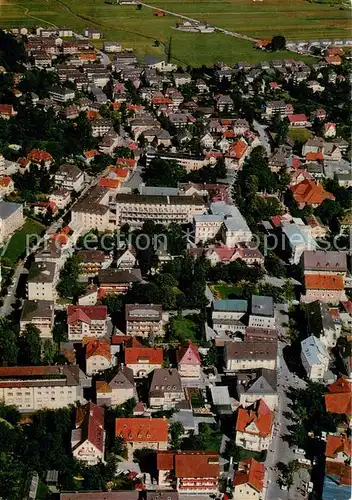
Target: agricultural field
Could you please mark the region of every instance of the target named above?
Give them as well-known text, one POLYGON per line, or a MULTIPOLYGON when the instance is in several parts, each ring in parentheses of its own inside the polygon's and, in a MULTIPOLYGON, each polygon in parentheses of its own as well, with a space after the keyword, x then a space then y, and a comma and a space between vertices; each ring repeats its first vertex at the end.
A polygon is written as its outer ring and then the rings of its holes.
MULTIPOLYGON (((162 56, 172 35, 172 57, 175 62, 184 65, 199 66, 203 64, 211 65, 218 60, 231 64, 240 61, 258 62, 262 60, 290 57, 289 53, 267 53, 253 49, 252 42, 220 33, 202 34, 181 32, 173 29, 179 19, 171 15, 160 17, 154 16, 154 10, 144 6, 140 11, 133 5, 124 6, 107 4, 102 0, 0 0, 0 24, 9 27, 14 25, 69 26, 80 33, 87 26, 103 29, 105 40, 118 40, 127 48, 133 48, 139 57, 148 54, 162 56), (153 47, 155 39, 162 42, 158 47, 153 47)), ((217 27, 226 28, 260 39, 269 39, 276 34, 282 34, 288 39, 299 39, 349 37, 349 10, 326 4, 317 4, 302 0, 292 0, 292 2, 279 2, 279 0, 265 0, 257 2, 250 0, 205 1, 201 0, 182 0, 178 2, 167 0, 151 0, 151 5, 207 22, 217 27)), ((301 55, 300 60, 310 60, 301 55)))

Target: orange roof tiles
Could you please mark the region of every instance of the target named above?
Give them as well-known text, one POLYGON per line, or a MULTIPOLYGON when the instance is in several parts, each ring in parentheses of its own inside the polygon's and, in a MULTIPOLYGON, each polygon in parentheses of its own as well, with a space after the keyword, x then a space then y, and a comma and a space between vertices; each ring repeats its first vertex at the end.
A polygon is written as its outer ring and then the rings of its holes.
POLYGON ((10 176, 5 176, 0 178, 0 185, 4 187, 8 187, 10 185, 11 181, 12 180, 10 176))
POLYGON ((53 158, 50 153, 37 149, 33 149, 28 155, 28 159, 34 162, 48 161, 52 161, 54 159, 53 158))
POLYGON ((254 434, 263 437, 270 435, 273 422, 273 413, 262 398, 256 405, 254 409, 252 407, 244 409, 245 408, 239 408, 237 417, 236 426, 236 431, 242 432, 246 432, 250 434, 254 434), (251 424, 255 425, 256 429, 248 428, 251 424))
POLYGON ((312 152, 308 152, 307 154, 306 152, 306 161, 316 161, 323 160, 324 158, 324 156, 322 152, 318 152, 316 153, 312 152))
POLYGON ((327 412, 333 413, 344 414, 350 418, 351 418, 352 414, 352 382, 345 378, 341 377, 327 388, 329 392, 325 394, 325 404, 327 412))
POLYGON ((131 168, 135 168, 137 161, 133 158, 118 157, 116 161, 116 165, 121 166, 123 166, 131 168))
POLYGON ((99 152, 95 149, 91 150, 89 150, 84 152, 84 156, 88 159, 93 158, 98 155, 99 155, 99 152))
POLYGON ((213 477, 217 478, 220 474, 219 457, 218 453, 211 451, 188 451, 175 454, 175 474, 177 478, 208 478, 213 477))
POLYGON ((328 48, 328 56, 342 55, 344 54, 344 50, 341 48, 338 47, 328 48))
POLYGON ((241 141, 238 141, 230 147, 230 154, 231 156, 237 158, 235 159, 240 159, 244 156, 248 149, 248 145, 243 141, 239 140, 241 141))
POLYGON ((79 59, 82 60, 88 60, 95 61, 97 58, 97 56, 95 52, 89 52, 85 53, 82 53, 78 55, 79 59))
POLYGON ((117 418, 115 422, 115 437, 122 436, 126 442, 168 442, 168 420, 165 418, 117 418))
POLYGON ((107 359, 107 360, 111 360, 111 358, 110 345, 108 341, 104 339, 86 339, 84 343, 85 343, 86 347, 86 359, 88 359, 93 356, 101 356, 107 359))
POLYGON ((67 320, 68 324, 74 323, 78 321, 78 320, 86 322, 90 324, 91 320, 106 320, 107 316, 107 306, 102 305, 88 306, 84 306, 68 305, 67 310, 67 320))
POLYGON ((0 115, 8 115, 10 116, 14 114, 14 110, 12 105, 8 104, 0 104, 0 115))
POLYGON ((74 448, 78 447, 86 440, 87 440, 103 453, 104 449, 104 409, 90 402, 85 405, 77 408, 76 413, 76 428, 82 428, 82 438, 78 444, 74 448))
POLYGON ((328 435, 326 442, 326 451, 325 453, 326 457, 335 459, 338 453, 342 452, 348 456, 348 457, 352 457, 352 439, 346 436, 342 435, 343 436, 328 435))
POLYGON ((344 283, 342 275, 322 274, 312 274, 305 276, 305 285, 306 289, 321 290, 344 290, 344 283))
POLYGON ((335 199, 334 195, 326 191, 321 184, 318 184, 308 178, 298 184, 290 188, 297 203, 300 204, 308 204, 319 205, 326 199, 334 200, 335 199))
POLYGON ((167 470, 173 470, 174 468, 174 460, 175 452, 169 451, 162 451, 157 453, 157 469, 166 471, 167 470))
POLYGON ((86 116, 88 120, 96 120, 100 118, 98 111, 94 110, 87 110, 86 112, 86 116))
POLYGON ((307 120, 307 118, 305 114, 291 114, 287 116, 290 123, 301 122, 306 122, 307 120))
POLYGON ((238 470, 234 475, 233 483, 235 487, 244 484, 248 484, 258 492, 262 492, 264 483, 265 468, 264 464, 259 462, 252 458, 244 460, 239 463, 238 470))
POLYGON ((120 180, 116 179, 117 178, 113 179, 108 177, 104 177, 100 179, 98 183, 100 187, 111 189, 116 189, 121 185, 120 180))
POLYGON ((325 62, 327 62, 329 64, 341 64, 342 62, 342 60, 340 56, 338 55, 334 55, 332 56, 328 56, 324 58, 325 62))
POLYGON ((163 349, 158 348, 138 347, 125 347, 125 361, 126 365, 143 363, 144 364, 158 365, 162 365, 163 361, 163 349))

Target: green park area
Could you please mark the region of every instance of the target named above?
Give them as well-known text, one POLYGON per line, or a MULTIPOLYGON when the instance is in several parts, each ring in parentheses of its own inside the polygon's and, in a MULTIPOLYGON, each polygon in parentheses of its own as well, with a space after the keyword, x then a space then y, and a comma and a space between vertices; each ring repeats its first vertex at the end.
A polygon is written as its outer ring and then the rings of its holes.
MULTIPOLYGON (((0 23, 6 27, 24 25, 29 27, 38 26, 70 27, 80 34, 86 26, 104 31, 104 41, 120 41, 124 48, 133 48, 139 58, 147 55, 163 56, 172 36, 172 58, 177 64, 197 66, 204 64, 212 65, 219 60, 233 65, 236 61, 257 62, 268 59, 279 59, 293 57, 290 52, 265 52, 255 49, 252 42, 218 32, 206 34, 182 32, 174 29, 176 23, 183 20, 172 15, 157 17, 153 9, 143 6, 140 11, 136 5, 120 5, 99 0, 0 0, 0 23), (161 43, 155 45, 155 40, 161 43)), ((151 0, 151 5, 209 23, 214 26, 231 30, 259 39, 270 39, 274 35, 283 35, 288 39, 301 39, 350 37, 349 10, 336 4, 310 2, 306 0, 293 0, 289 2, 281 2, 277 0, 264 0, 260 3, 249 0, 208 1, 198 0, 184 0, 177 2, 169 0, 151 0)), ((299 56, 300 60, 313 61, 309 56, 299 56)))
POLYGON ((313 137, 313 134, 308 129, 304 128, 293 128, 289 130, 288 135, 293 141, 303 143, 313 137))
POLYGON ((209 285, 209 287, 216 300, 225 299, 241 298, 241 293, 242 291, 240 287, 229 284, 218 284, 214 285, 209 285))
POLYGON ((4 262, 10 265, 15 265, 18 260, 25 255, 26 251, 27 240, 27 236, 34 235, 42 235, 45 229, 45 227, 40 223, 31 219, 27 219, 21 229, 15 232, 12 236, 6 248, 3 258, 4 262))

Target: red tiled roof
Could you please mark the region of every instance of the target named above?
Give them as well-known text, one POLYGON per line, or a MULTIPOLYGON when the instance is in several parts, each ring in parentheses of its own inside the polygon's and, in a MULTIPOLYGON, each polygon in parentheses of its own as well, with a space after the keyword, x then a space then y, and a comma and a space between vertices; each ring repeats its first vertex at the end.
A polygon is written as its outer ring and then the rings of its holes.
POLYGON ((33 149, 29 154, 27 158, 28 159, 35 162, 47 161, 51 161, 54 159, 53 158, 50 153, 37 149, 33 149))
POLYGON ((84 156, 87 158, 93 158, 98 155, 99 155, 99 152, 95 149, 91 150, 89 150, 84 152, 84 156))
POLYGON ((327 412, 333 413, 344 414, 350 418, 352 415, 352 382, 347 379, 343 377, 341 377, 327 388, 329 392, 325 394, 325 404, 327 412))
POLYGON ((174 462, 175 452, 171 451, 162 451, 157 453, 157 470, 163 470, 165 471, 174 469, 174 462))
POLYGON ((344 306, 345 311, 351 313, 352 311, 352 301, 350 300, 348 301, 342 302, 343 308, 344 306))
POLYGON ((120 180, 115 178, 115 179, 107 177, 100 178, 98 183, 100 187, 111 189, 117 189, 120 185, 121 184, 120 180))
POLYGON ((309 161, 316 161, 323 160, 324 158, 324 156, 322 152, 315 152, 317 153, 312 152, 308 152, 307 154, 306 152, 306 160, 309 161))
POLYGON ((162 365, 163 361, 163 349, 158 348, 138 347, 125 347, 125 361, 126 365, 137 364, 142 362, 147 364, 156 365, 162 365))
POLYGON ((248 146, 244 141, 240 140, 231 146, 229 152, 230 152, 230 156, 237 158, 235 159, 240 159, 244 156, 248 149, 248 146))
POLYGON ((344 53, 344 50, 341 48, 338 47, 328 48, 328 56, 341 55, 345 54, 344 53))
POLYGON ((342 436, 328 435, 326 442, 326 450, 325 455, 329 458, 336 458, 337 454, 341 452, 345 453, 347 456, 352 457, 352 439, 346 436, 342 436))
POLYGON ((101 356, 109 360, 111 359, 110 344, 107 340, 103 339, 87 338, 89 339, 83 339, 82 345, 86 345, 86 360, 93 356, 101 356))
POLYGON ((136 161, 134 158, 129 158, 119 157, 118 159, 117 157, 116 164, 118 166, 123 166, 131 168, 135 168, 137 162, 136 161))
POLYGON ((307 118, 305 114, 290 114, 289 116, 288 114, 288 119, 291 123, 298 122, 303 122, 307 121, 307 118))
POLYGON ((219 456, 216 452, 208 451, 188 451, 175 454, 175 474, 177 478, 201 478, 212 477, 216 478, 220 476, 219 456))
POLYGON ((332 56, 328 56, 324 58, 325 62, 330 63, 337 63, 341 64, 342 62, 342 60, 340 56, 338 55, 334 55, 332 56))
POLYGON ((343 277, 339 275, 323 274, 319 274, 315 275, 314 274, 310 275, 305 275, 305 285, 306 289, 321 290, 344 290, 344 284, 343 277))
POLYGON ((10 185, 11 181, 12 180, 10 176, 5 176, 0 178, 0 185, 4 187, 8 187, 10 185))
POLYGON ((9 115, 11 116, 14 112, 13 106, 9 104, 0 104, 0 114, 3 115, 9 115))
POLYGON ((165 418, 117 418, 115 422, 115 436, 122 436, 126 442, 168 442, 168 420, 165 418))
POLYGON ((305 178, 305 180, 294 186, 290 188, 297 203, 300 204, 315 204, 319 205, 326 199, 334 200, 335 199, 334 195, 326 191, 321 184, 318 184, 311 180, 305 178))
POLYGON ((92 444, 99 450, 102 452, 104 451, 104 409, 90 402, 83 406, 76 409, 76 428, 82 428, 82 439, 76 446, 78 446, 87 439, 92 444))
POLYGON ((263 399, 256 403, 256 407, 245 408, 240 408, 238 412, 236 424, 236 431, 243 432, 247 432, 251 434, 255 434, 264 437, 270 435, 273 422, 273 412, 269 408, 263 399), (247 430, 248 426, 253 423, 254 423, 257 429, 258 430, 247 430))
POLYGON ((221 247, 216 247, 213 249, 208 249, 210 250, 206 253, 216 253, 222 262, 229 262, 233 256, 235 252, 235 248, 221 247))
POLYGON ((183 364, 200 365, 201 363, 200 354, 199 356, 198 346, 194 344, 189 340, 187 346, 183 346, 179 348, 176 354, 177 358, 177 362, 183 364))
POLYGON ((82 306, 68 305, 67 310, 67 320, 68 324, 76 323, 78 321, 82 321, 89 324, 93 320, 105 320, 107 317, 107 307, 103 305, 93 306, 82 306))
POLYGON ((352 469, 350 465, 346 465, 343 463, 330 461, 326 461, 325 468, 325 474, 333 475, 334 476, 338 476, 340 485, 345 485, 352 486, 352 469))
POLYGON ((325 126, 324 127, 324 128, 326 132, 329 128, 333 128, 336 129, 336 123, 327 123, 323 125, 325 126))
POLYGON ((130 340, 131 337, 128 335, 115 335, 111 337, 111 344, 114 345, 119 345, 130 340))
POLYGON ((244 484, 247 484, 254 488, 259 493, 263 491, 265 468, 264 464, 259 462, 252 458, 244 460, 239 463, 238 470, 234 475, 233 483, 235 487, 236 486, 244 484))

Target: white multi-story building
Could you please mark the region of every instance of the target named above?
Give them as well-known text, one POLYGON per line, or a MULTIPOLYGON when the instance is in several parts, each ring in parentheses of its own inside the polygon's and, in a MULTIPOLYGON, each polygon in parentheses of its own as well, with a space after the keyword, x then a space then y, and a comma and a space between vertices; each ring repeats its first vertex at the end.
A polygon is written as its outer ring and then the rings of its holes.
POLYGON ((240 332, 244 334, 245 330, 245 323, 241 321, 241 320, 248 311, 248 304, 247 300, 227 299, 229 300, 219 300, 213 301, 213 309, 212 313, 213 329, 218 332, 240 332))
POLYGON ((23 205, 16 203, 0 201, 0 246, 8 239, 11 234, 21 227, 24 223, 23 209, 23 205))
POLYGON ((276 370, 277 352, 277 343, 272 341, 268 342, 261 342, 246 341, 242 342, 226 342, 224 353, 225 367, 226 371, 232 372, 236 372, 240 370, 245 370, 261 368, 272 370, 276 370))
POLYGON ((232 248, 236 246, 240 243, 247 243, 251 241, 252 237, 252 233, 247 224, 245 219, 235 205, 229 205, 222 201, 215 202, 210 205, 210 214, 198 215, 194 217, 195 243, 204 242, 217 236, 220 236, 226 247, 232 248))
POLYGON ((329 364, 329 354, 325 346, 318 338, 312 335, 301 342, 301 360, 304 368, 305 368, 308 378, 313 381, 321 381, 325 375, 328 370, 329 364))
POLYGON ((112 229, 114 229, 115 225, 110 223, 109 196, 109 190, 108 190, 95 186, 87 192, 85 196, 78 202, 74 206, 71 213, 71 222, 70 226, 81 230, 82 232, 96 229, 102 232, 112 229))
POLYGON ((121 405, 131 398, 137 398, 137 393, 135 385, 133 371, 129 368, 125 366, 121 366, 116 374, 111 379, 111 377, 106 381, 97 381, 96 384, 97 404, 101 405, 112 406, 121 405))
POLYGON ((46 339, 52 339, 52 331, 54 324, 54 302, 46 300, 24 300, 20 321, 20 332, 23 332, 27 325, 31 324, 35 326, 39 329, 41 338, 46 339))
POLYGON ((107 307, 102 305, 92 306, 81 306, 69 305, 67 309, 68 337, 70 341, 82 341, 84 337, 89 337, 100 338, 105 336, 107 332, 107 307))
POLYGON ((262 398, 251 407, 238 409, 236 425, 235 429, 236 433, 236 445, 252 451, 260 452, 269 448, 272 436, 273 423, 274 419, 274 414, 267 405, 262 398))
POLYGON ((51 99, 58 102, 65 103, 75 98, 75 91, 67 88, 55 87, 49 91, 49 95, 51 99))
POLYGON ((58 270, 57 265, 53 262, 34 262, 31 267, 29 272, 27 284, 27 290, 28 300, 44 300, 55 301, 57 297, 56 286, 58 279, 58 270))
POLYGON ((253 328, 270 329, 275 329, 275 319, 273 298, 272 297, 253 295, 251 301, 251 312, 249 318, 249 322, 248 326, 253 328))
POLYGON ((54 177, 55 181, 55 186, 61 188, 65 189, 69 191, 73 191, 77 192, 81 191, 84 185, 84 174, 76 165, 66 164, 62 164, 59 168, 54 177))
POLYGON ((144 304, 126 304, 125 308, 126 326, 126 331, 127 335, 131 335, 141 337, 154 339, 156 337, 164 335, 163 326, 162 309, 162 305, 144 304))
POLYGON ((80 370, 78 365, 71 365, 57 366, 42 366, 0 367, 0 399, 7 405, 14 405, 18 407, 21 412, 34 412, 44 408, 53 409, 65 407, 78 401, 82 403, 85 401, 83 395, 83 387, 89 386, 89 382, 82 371, 80 370))

